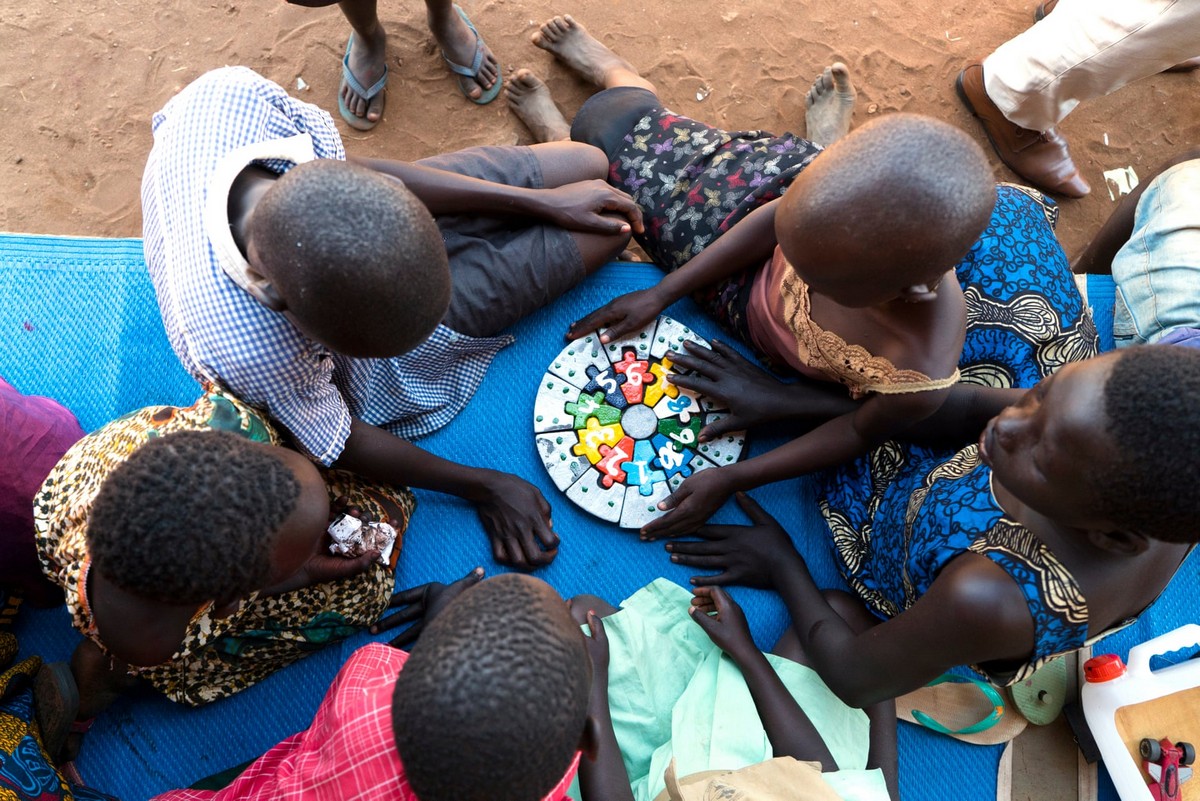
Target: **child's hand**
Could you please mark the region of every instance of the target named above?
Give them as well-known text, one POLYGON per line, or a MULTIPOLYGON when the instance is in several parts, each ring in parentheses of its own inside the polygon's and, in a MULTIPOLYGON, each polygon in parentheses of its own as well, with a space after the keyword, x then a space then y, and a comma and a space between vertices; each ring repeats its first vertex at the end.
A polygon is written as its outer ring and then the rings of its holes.
POLYGON ((718 401, 731 410, 728 415, 701 430, 699 438, 702 442, 711 441, 731 432, 790 418, 810 418, 818 423, 854 408, 858 404, 850 399, 840 384, 815 381, 802 377, 797 382, 786 384, 752 363, 726 344, 713 339, 711 350, 690 342, 684 342, 685 351, 672 356, 675 365, 692 373, 671 375, 670 382, 718 401))
POLYGON ((705 523, 728 498, 734 492, 730 482, 731 467, 709 469, 694 473, 683 481, 679 488, 659 504, 658 509, 673 510, 668 514, 644 525, 640 531, 642 540, 652 540, 662 537, 673 537, 692 533, 705 523))
POLYGON ((528 482, 514 475, 497 471, 487 470, 488 479, 483 497, 474 499, 478 514, 492 545, 493 556, 497 562, 523 570, 531 570, 551 563, 557 554, 559 539, 552 529, 550 505, 539 490, 528 482))
POLYGON ((587 651, 592 663, 592 683, 589 704, 589 713, 598 718, 605 718, 609 715, 608 698, 608 686, 609 646, 602 618, 590 609, 587 614, 587 625, 591 636, 585 638, 587 651))
POLYGON ((570 325, 566 337, 569 340, 577 339, 592 331, 602 328, 608 328, 600 337, 601 343, 607 343, 641 331, 654 321, 667 305, 656 286, 623 295, 570 325))
POLYGON ((388 605, 388 609, 404 608, 397 612, 381 619, 369 629, 371 634, 377 634, 408 622, 414 623, 389 643, 393 647, 402 648, 414 642, 419 636, 426 624, 433 619, 453 600, 465 590, 482 580, 485 571, 480 567, 476 567, 464 577, 448 585, 437 582, 433 582, 394 593, 388 605))
POLYGON ((613 187, 603 180, 596 179, 568 184, 542 191, 546 205, 546 218, 566 230, 615 234, 632 232, 643 233, 642 210, 628 194, 613 187))
POLYGON ((674 563, 702 569, 723 571, 715 575, 697 576, 690 581, 697 587, 734 584, 762 588, 774 588, 777 584, 776 577, 793 560, 801 559, 787 533, 771 515, 745 493, 737 493, 738 503, 752 521, 752 526, 728 525, 711 525, 700 528, 696 533, 700 540, 669 542, 665 547, 674 563))
POLYGON ((741 662, 753 652, 757 651, 742 609, 723 589, 716 587, 696 587, 693 591, 690 613, 692 617, 714 643, 737 662, 741 662))

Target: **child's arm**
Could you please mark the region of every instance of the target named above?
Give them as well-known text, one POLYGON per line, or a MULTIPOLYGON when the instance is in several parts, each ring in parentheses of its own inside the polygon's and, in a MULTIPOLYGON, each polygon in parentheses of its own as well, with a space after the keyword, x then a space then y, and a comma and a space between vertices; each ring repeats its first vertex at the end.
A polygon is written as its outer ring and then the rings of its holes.
POLYGON ((598 179, 567 184, 555 188, 535 189, 506 185, 413 163, 376 159, 354 158, 350 160, 400 180, 434 215, 474 213, 489 215, 517 215, 542 219, 566 229, 610 233, 642 232, 641 208, 625 193, 598 179))
POLYGON ((838 766, 815 726, 788 690, 763 653, 755 646, 741 608, 720 587, 699 587, 694 590, 691 615, 713 642, 737 664, 743 675, 776 756, 790 756, 798 760, 819 762, 823 771, 837 771, 838 766))
POLYGON ((677 564, 723 571, 692 579, 697 586, 735 584, 776 589, 785 602, 803 650, 814 668, 833 692, 847 705, 863 708, 923 686, 951 667, 993 661, 1026 660, 1034 647, 1033 622, 1020 587, 987 557, 966 553, 950 561, 926 593, 902 613, 863 632, 856 632, 832 607, 815 584, 804 561, 781 526, 748 496, 738 495, 739 503, 754 524, 750 526, 706 526, 698 532, 702 542, 670 542, 665 546, 677 564))
POLYGON ((594 611, 588 611, 587 620, 591 636, 586 639, 588 653, 592 661, 592 684, 584 740, 586 746, 579 770, 580 789, 583 801, 633 801, 632 790, 612 724, 608 700, 608 671, 609 653, 607 639, 602 620, 594 611))
POLYGON ((749 267, 762 265, 771 255, 776 245, 774 222, 777 201, 772 201, 753 211, 700 253, 678 269, 664 276, 656 286, 621 296, 573 323, 568 330, 567 339, 575 339, 600 328, 608 329, 601 337, 602 343, 617 340, 645 328, 668 306, 693 292, 749 267))
POLYGON ((950 389, 898 395, 875 395, 851 412, 839 416, 786 444, 759 456, 717 469, 703 470, 685 479, 678 489, 660 503, 659 508, 672 512, 645 525, 641 533, 646 538, 669 537, 688 533, 704 523, 735 491, 741 491, 841 464, 869 452, 872 447, 902 434, 917 422, 933 415, 949 395, 950 389))
MULTIPOLYGON (((728 415, 701 430, 699 440, 705 442, 732 432, 782 420, 799 420, 820 423, 853 411, 867 401, 851 399, 841 385, 804 378, 786 384, 753 364, 727 345, 713 339, 711 350, 685 342, 686 351, 672 357, 675 364, 692 373, 671 375, 671 382, 716 400, 731 411, 728 415)), ((988 421, 1007 407, 1018 402, 1026 390, 1021 388, 999 388, 959 383, 951 387, 945 401, 937 411, 922 421, 915 421, 903 439, 924 444, 960 447, 978 438, 988 421)))
POLYGON ((490 469, 466 466, 441 458, 379 428, 353 418, 350 436, 333 467, 351 471, 371 480, 415 487, 452 494, 472 502, 491 541, 493 556, 499 563, 523 569, 531 569, 550 563, 556 555, 559 540, 550 525, 550 505, 536 487, 517 476, 490 469))

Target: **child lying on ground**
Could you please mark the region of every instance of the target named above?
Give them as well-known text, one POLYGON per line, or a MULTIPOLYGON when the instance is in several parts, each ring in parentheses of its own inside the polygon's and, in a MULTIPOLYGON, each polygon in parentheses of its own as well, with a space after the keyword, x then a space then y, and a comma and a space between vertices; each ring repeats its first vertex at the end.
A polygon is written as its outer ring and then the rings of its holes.
MULTIPOLYGON (((866 402, 783 447, 719 471, 702 471, 691 476, 659 507, 673 512, 643 527, 643 537, 672 536, 696 529, 734 492, 846 462, 937 412, 957 380, 967 312, 954 268, 987 225, 996 197, 987 158, 966 133, 927 117, 891 114, 840 138, 826 150, 795 136, 771 137, 760 132, 729 134, 665 110, 652 85, 568 16, 545 22, 533 41, 605 90, 589 99, 570 128, 571 138, 599 146, 610 157, 610 182, 630 192, 642 209, 645 228, 637 240, 668 273, 656 287, 622 296, 572 325, 569 338, 606 327, 602 341, 615 341, 640 330, 677 299, 695 294, 726 328, 756 348, 769 363, 814 379, 839 382, 866 402)), ((526 72, 513 79, 543 92, 545 86, 526 72)))

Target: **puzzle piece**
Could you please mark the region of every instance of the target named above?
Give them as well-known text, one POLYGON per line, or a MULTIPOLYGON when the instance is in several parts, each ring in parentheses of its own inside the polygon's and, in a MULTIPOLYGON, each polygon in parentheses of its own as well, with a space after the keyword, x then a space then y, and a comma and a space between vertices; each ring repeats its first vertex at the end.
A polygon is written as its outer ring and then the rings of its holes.
POLYGON ((660 420, 658 429, 660 434, 686 448, 693 450, 697 449, 699 433, 702 427, 702 419, 698 416, 692 416, 690 420, 686 425, 681 423, 677 418, 667 418, 660 420))
POLYGON ((598 450, 602 457, 594 466, 602 473, 601 484, 607 488, 612 486, 614 482, 626 483, 626 472, 621 468, 632 458, 634 451, 634 441, 631 437, 625 436, 615 446, 601 445, 598 450))
POLYGON ((668 480, 678 474, 686 477, 690 475, 692 471, 688 464, 691 451, 687 451, 661 434, 656 434, 651 441, 655 457, 653 465, 663 471, 668 480))
POLYGON ((640 486, 629 485, 624 487, 625 491, 622 510, 619 516, 619 525, 624 528, 639 529, 648 522, 664 515, 666 513, 657 509, 657 505, 671 494, 670 485, 666 482, 659 482, 652 485, 652 492, 648 497, 642 495, 640 486))
POLYGON ((599 371, 609 366, 609 361, 597 334, 593 332, 570 343, 555 359, 549 367, 549 372, 581 389, 588 383, 587 367, 595 365, 599 371))
POLYGON ((621 360, 613 364, 614 369, 625 376, 626 381, 621 387, 622 392, 628 403, 633 404, 642 402, 643 389, 649 364, 646 360, 637 358, 635 349, 627 349, 621 360))
MULTIPOLYGON (((704 443, 698 446, 697 450, 718 466, 722 466, 733 463, 739 458, 744 447, 744 432, 735 432, 713 441, 704 443)), ((718 419, 722 416, 710 415, 709 419, 718 419)))
POLYGON ((655 408, 664 395, 674 398, 679 394, 680 389, 669 381, 667 376, 673 363, 665 356, 661 361, 650 365, 649 371, 654 378, 647 380, 644 395, 644 404, 655 408))
POLYGON ((576 439, 570 432, 553 432, 536 436, 536 443, 542 462, 555 486, 562 492, 582 475, 592 470, 592 466, 585 456, 572 455, 570 451, 572 442, 576 439))
POLYGON ((604 346, 606 351, 608 360, 613 363, 619 361, 624 355, 627 350, 634 350, 638 359, 648 359, 651 345, 653 330, 658 323, 654 323, 647 329, 621 340, 611 342, 604 346))
POLYGON ((681 423, 685 424, 689 423, 692 416, 700 414, 699 394, 677 387, 677 395, 673 397, 665 397, 654 407, 655 415, 661 419, 677 417, 681 423))
POLYGON ((564 410, 574 417, 573 428, 578 429, 584 428, 588 418, 593 417, 598 420, 601 425, 608 425, 620 421, 622 413, 617 409, 604 403, 604 395, 602 391, 597 391, 592 395, 580 394, 577 401, 565 403, 564 410))
POLYGON ((656 458, 656 453, 651 443, 645 440, 638 440, 633 449, 633 458, 625 465, 626 483, 631 486, 637 485, 641 496, 649 496, 653 494, 655 484, 667 481, 667 476, 662 470, 652 469, 652 463, 656 458))
POLYGON ((556 431, 570 431, 573 427, 573 417, 564 410, 564 403, 578 396, 578 389, 551 373, 546 373, 543 377, 534 404, 534 434, 556 431))
POLYGON ((602 457, 599 448, 603 445, 613 446, 626 437, 620 424, 601 425, 595 417, 588 419, 585 428, 575 432, 579 442, 571 448, 574 455, 585 456, 593 465, 598 463, 602 457))
MULTIPOLYGON (((692 474, 708 469, 716 468, 717 466, 703 456, 699 452, 695 452, 688 464, 692 474)), ((677 474, 669 478, 671 492, 675 492, 687 477, 681 474, 677 474)))
POLYGON ((621 519, 627 489, 625 485, 617 484, 607 488, 600 483, 600 475, 594 470, 590 469, 566 490, 567 497, 580 508, 606 521, 616 523, 621 519))
POLYGON ((672 351, 683 351, 683 341, 689 340, 706 348, 710 347, 707 341, 700 337, 687 326, 671 318, 665 317, 660 317, 650 351, 651 358, 659 358, 672 351))
POLYGON ((620 388, 627 380, 626 376, 618 373, 611 367, 601 369, 594 365, 590 365, 585 369, 590 380, 584 387, 584 393, 603 392, 606 400, 609 405, 618 409, 625 409, 628 403, 620 388))

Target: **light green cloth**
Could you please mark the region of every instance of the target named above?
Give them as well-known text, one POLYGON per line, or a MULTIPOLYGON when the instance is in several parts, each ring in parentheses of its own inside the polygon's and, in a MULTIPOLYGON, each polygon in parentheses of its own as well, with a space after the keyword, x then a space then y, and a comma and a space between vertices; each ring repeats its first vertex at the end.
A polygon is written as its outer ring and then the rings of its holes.
MULTIPOLYGON (((610 645, 609 700, 614 728, 637 801, 652 801, 665 787, 663 776, 673 757, 679 777, 707 770, 735 770, 773 758, 774 753, 742 673, 689 616, 691 592, 660 577, 621 604, 622 610, 603 621, 610 645)), ((888 796, 881 771, 865 769, 869 747, 869 725, 866 713, 843 704, 811 669, 768 653, 767 658, 819 732, 841 770, 824 776, 844 799, 886 800, 888 796)))

